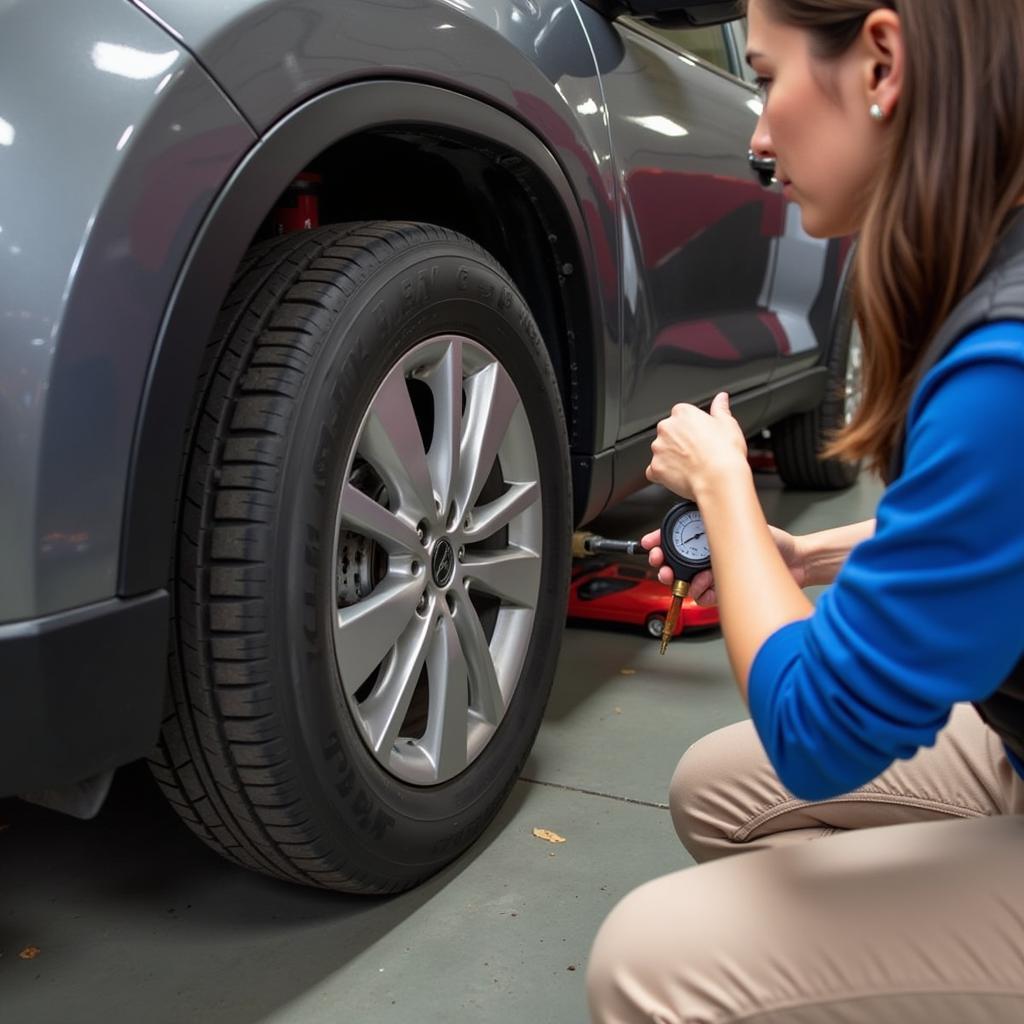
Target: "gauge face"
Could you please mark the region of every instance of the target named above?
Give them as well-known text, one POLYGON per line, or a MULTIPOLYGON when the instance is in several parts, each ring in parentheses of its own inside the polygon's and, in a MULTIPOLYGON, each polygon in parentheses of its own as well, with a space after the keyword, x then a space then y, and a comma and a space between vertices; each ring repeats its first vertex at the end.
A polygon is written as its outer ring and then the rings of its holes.
POLYGON ((680 557, 692 563, 699 563, 709 561, 710 552, 703 521, 697 508, 682 513, 672 525, 669 539, 674 552, 680 557))

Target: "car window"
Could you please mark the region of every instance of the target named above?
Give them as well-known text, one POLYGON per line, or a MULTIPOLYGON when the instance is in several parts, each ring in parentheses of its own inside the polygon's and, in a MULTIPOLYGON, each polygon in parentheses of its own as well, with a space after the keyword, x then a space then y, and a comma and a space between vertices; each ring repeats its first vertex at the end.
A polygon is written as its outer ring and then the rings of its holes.
POLYGON ((724 26, 687 27, 665 28, 655 25, 647 25, 650 30, 674 47, 683 50, 700 58, 712 65, 731 74, 736 74, 724 26))
POLYGON ((585 582, 578 590, 579 600, 588 601, 603 597, 629 589, 635 586, 634 582, 628 580, 601 578, 585 582))
POLYGON ((745 60, 745 56, 747 44, 747 18, 742 18, 730 23, 725 27, 732 37, 732 41, 737 58, 737 69, 736 74, 748 82, 753 83, 757 77, 754 71, 745 60))

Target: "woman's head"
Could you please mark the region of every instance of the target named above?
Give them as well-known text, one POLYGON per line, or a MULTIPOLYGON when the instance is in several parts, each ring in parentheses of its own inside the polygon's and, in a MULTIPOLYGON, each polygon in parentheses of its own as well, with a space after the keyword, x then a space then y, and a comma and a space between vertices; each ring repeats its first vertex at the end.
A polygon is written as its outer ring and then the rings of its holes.
POLYGON ((761 84, 766 108, 751 142, 753 151, 777 159, 777 175, 788 195, 800 204, 805 230, 818 237, 842 236, 858 230, 884 162, 885 144, 900 97, 904 61, 900 19, 890 5, 879 0, 788 2, 784 0, 750 0, 748 7, 748 59, 761 84))
POLYGON ((980 275, 1011 210, 1024 201, 1024 79, 1019 70, 1024 49, 1024 0, 748 0, 748 51, 753 69, 765 80, 765 105, 751 147, 776 158, 779 178, 791 181, 790 194, 801 206, 805 229, 821 238, 860 232, 855 278, 855 306, 866 340, 864 404, 831 452, 885 464, 905 413, 913 367, 925 344, 980 275))

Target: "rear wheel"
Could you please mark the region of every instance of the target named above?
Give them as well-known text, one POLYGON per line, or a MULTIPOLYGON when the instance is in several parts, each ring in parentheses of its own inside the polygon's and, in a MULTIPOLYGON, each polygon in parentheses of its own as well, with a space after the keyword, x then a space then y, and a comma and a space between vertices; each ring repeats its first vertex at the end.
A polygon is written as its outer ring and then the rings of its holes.
POLYGON ((862 389, 862 341, 859 329, 850 317, 838 332, 829 355, 825 396, 819 406, 807 412, 793 415, 772 426, 771 431, 772 448, 778 474, 785 483, 796 488, 814 490, 836 490, 851 486, 859 477, 860 463, 821 457, 821 453, 835 433, 850 422, 860 402, 862 389))
POLYGON ((407 888, 439 869, 479 837, 515 781, 541 721, 558 650, 549 630, 564 619, 569 573, 570 501, 566 435, 554 373, 526 304, 500 267, 468 238, 428 225, 380 223, 331 226, 254 247, 241 269, 211 345, 188 457, 177 553, 172 699, 153 771, 182 817, 215 851, 280 878, 347 891, 383 893, 407 888))

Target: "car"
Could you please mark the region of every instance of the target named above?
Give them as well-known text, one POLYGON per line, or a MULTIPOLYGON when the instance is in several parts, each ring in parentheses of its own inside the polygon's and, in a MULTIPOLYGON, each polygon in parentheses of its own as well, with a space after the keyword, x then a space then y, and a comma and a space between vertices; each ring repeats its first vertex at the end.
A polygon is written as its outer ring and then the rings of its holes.
POLYGON ((541 722, 558 655, 550 624, 564 622, 570 579, 570 532, 642 485, 656 423, 676 401, 704 404, 721 389, 750 435, 769 427, 780 475, 798 487, 846 487, 858 467, 816 457, 829 431, 848 417, 858 395, 859 347, 847 292, 850 242, 809 239, 764 162, 747 154, 761 102, 742 58, 744 28, 737 4, 705 0, 403 0, 145 0, 7 0, 0 12, 0 436, 0 791, 84 817, 97 813, 117 767, 146 756, 161 790, 195 835, 229 860, 280 879, 343 892, 388 893, 411 887, 463 853, 485 829, 514 785, 541 722))
MULTIPOLYGON (((652 638, 660 640, 672 597, 671 589, 658 581, 656 572, 650 568, 598 558, 590 559, 576 559, 573 563, 567 614, 570 620, 576 619, 641 626, 652 638)), ((687 630, 712 628, 720 625, 717 606, 700 607, 691 597, 685 597, 672 636, 677 637, 687 630)))

